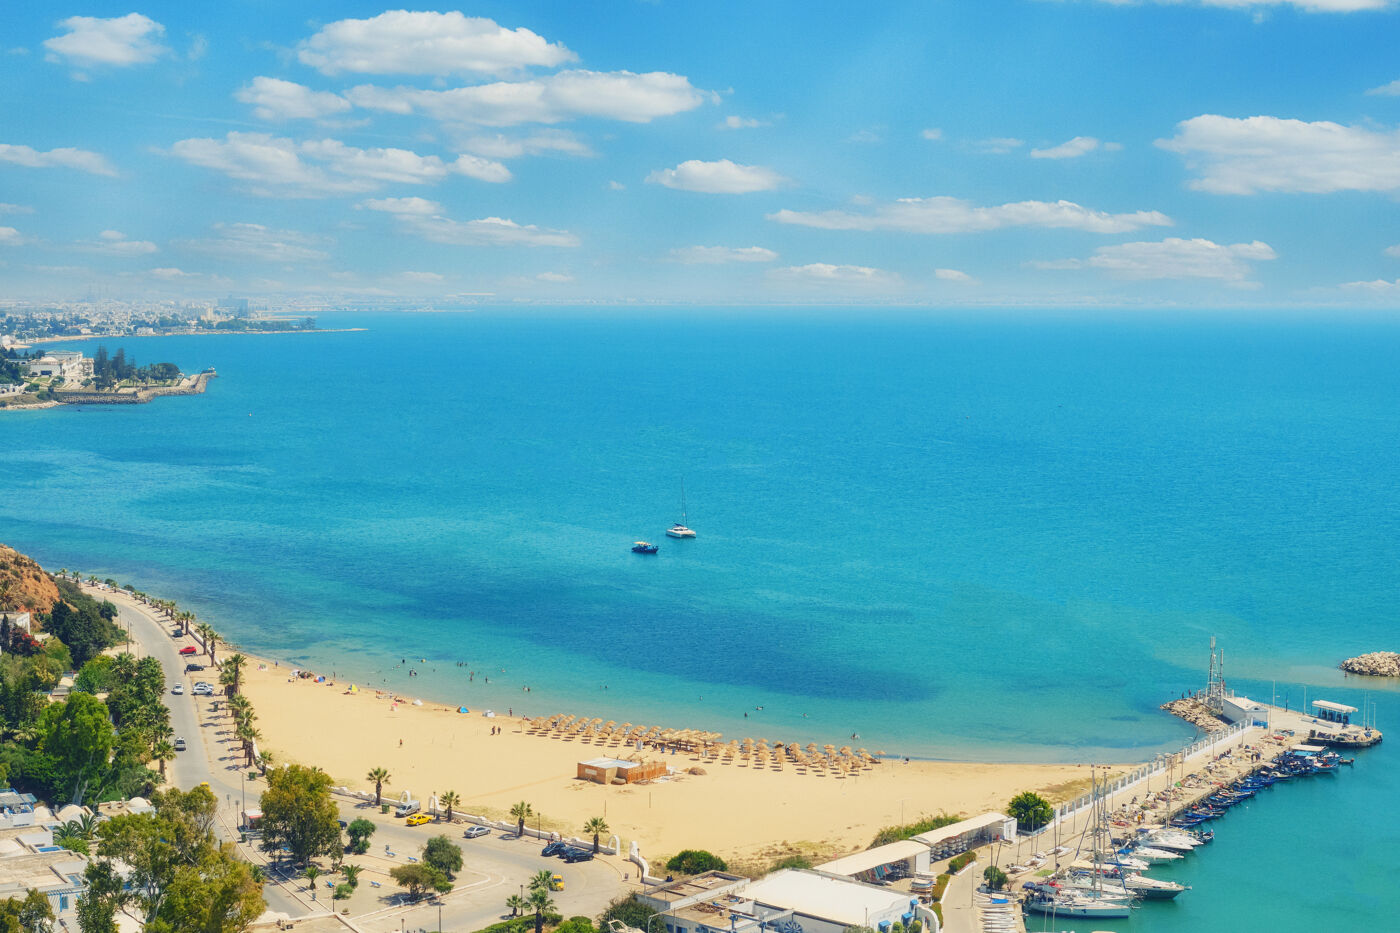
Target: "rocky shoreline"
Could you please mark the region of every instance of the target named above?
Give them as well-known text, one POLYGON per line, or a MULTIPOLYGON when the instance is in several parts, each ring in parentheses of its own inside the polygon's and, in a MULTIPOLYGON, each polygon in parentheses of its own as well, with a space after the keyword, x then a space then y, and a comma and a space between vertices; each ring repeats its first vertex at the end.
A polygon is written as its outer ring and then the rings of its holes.
POLYGON ((1173 700, 1161 705, 1160 708, 1182 719, 1207 733, 1219 732, 1228 728, 1229 723, 1211 711, 1204 703, 1193 697, 1173 700))
POLYGON ((209 381, 218 375, 211 369, 192 376, 184 377, 177 385, 144 387, 118 392, 76 391, 67 392, 57 391, 53 400, 0 405, 0 410, 30 410, 70 405, 117 405, 144 404, 158 397, 202 394, 206 389, 209 381))
POLYGON ((1344 660, 1339 666, 1344 672, 1367 676, 1400 677, 1400 653, 1380 651, 1365 654, 1344 660))

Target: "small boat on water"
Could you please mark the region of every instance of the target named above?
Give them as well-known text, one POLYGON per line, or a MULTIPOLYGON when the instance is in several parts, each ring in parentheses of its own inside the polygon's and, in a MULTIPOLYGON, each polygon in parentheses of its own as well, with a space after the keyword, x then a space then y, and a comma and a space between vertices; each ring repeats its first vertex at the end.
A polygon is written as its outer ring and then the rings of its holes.
POLYGON ((682 512, 682 516, 680 521, 674 524, 666 532, 667 535, 674 538, 696 538, 696 532, 685 525, 687 519, 686 510, 686 506, 683 479, 681 486, 682 512))
POLYGON ((631 549, 633 553, 644 554, 656 554, 659 549, 658 545, 653 544, 643 541, 636 541, 631 549))

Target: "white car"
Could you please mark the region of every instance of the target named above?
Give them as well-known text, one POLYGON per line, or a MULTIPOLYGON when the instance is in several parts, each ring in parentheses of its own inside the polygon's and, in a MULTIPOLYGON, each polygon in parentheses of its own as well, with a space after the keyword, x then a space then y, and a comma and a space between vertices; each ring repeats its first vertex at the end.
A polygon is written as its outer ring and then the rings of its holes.
POLYGON ((483 836, 488 835, 490 831, 487 827, 479 825, 474 825, 465 830, 463 834, 465 838, 471 839, 483 836))
POLYGON ((177 737, 174 742, 174 750, 177 752, 182 752, 186 750, 187 746, 186 740, 182 737, 177 737))
POLYGON ((213 687, 207 683, 201 682, 194 685, 192 692, 194 695, 211 696, 214 692, 213 687))
POLYGON ((184 688, 183 684, 176 683, 171 689, 171 693, 174 695, 184 695, 184 688))

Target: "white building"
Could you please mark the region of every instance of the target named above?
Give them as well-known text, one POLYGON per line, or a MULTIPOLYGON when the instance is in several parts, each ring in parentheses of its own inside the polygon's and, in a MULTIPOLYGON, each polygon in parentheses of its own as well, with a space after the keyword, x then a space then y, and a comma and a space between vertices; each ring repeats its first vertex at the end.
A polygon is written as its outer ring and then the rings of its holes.
POLYGON ((32 377, 59 377, 69 383, 81 383, 92 378, 94 373, 93 360, 76 351, 55 351, 25 363, 26 374, 32 377))
POLYGON ((26 387, 24 383, 0 383, 0 397, 14 396, 19 395, 24 393, 26 387))

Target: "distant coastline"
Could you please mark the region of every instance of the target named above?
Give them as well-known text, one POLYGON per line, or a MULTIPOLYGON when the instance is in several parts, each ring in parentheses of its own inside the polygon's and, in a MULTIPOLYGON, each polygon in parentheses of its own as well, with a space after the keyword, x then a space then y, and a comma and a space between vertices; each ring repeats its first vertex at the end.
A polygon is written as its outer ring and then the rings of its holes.
POLYGON ((122 334, 118 335, 100 334, 55 336, 32 338, 23 342, 22 346, 29 346, 41 344, 117 338, 126 339, 137 339, 180 336, 272 335, 346 333, 368 331, 363 326, 355 328, 263 330, 220 330, 197 328, 171 329, 157 333, 145 334, 122 334))
POLYGON ((185 376, 176 385, 138 387, 131 391, 115 392, 80 391, 55 393, 56 397, 48 399, 35 399, 31 402, 6 403, 0 400, 0 411, 36 410, 64 406, 146 404, 156 397, 194 395, 205 393, 209 380, 217 377, 217 373, 211 368, 193 376, 185 376))

